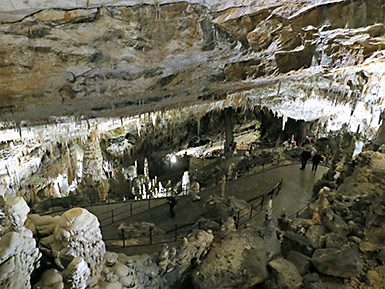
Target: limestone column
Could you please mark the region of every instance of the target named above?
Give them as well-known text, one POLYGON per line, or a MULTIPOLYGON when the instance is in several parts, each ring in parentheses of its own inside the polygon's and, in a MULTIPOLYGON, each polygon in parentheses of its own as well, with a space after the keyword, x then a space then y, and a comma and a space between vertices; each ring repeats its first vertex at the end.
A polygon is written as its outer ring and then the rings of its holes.
POLYGON ((85 190, 84 191, 86 195, 85 197, 90 199, 92 202, 96 202, 99 197, 98 192, 99 188, 104 177, 103 168, 103 159, 100 146, 99 141, 97 137, 97 132, 93 132, 90 137, 84 145, 83 168, 83 175, 82 184, 85 190))

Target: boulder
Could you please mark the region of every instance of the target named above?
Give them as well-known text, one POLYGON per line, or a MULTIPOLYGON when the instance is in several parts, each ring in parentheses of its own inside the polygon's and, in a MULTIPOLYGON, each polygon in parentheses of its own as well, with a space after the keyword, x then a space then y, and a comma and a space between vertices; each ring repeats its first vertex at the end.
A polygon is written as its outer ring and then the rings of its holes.
POLYGON ((379 266, 371 270, 370 269, 367 273, 367 276, 369 284, 370 284, 370 288, 384 288, 385 270, 385 266, 379 266))
POLYGON ((326 209, 328 210, 323 210, 321 216, 322 223, 324 224, 326 228, 332 232, 343 234, 347 235, 348 229, 347 225, 344 221, 340 215, 335 214, 333 210, 331 209, 326 209))
POLYGON ((335 233, 329 233, 325 235, 325 246, 328 248, 339 248, 343 245, 347 243, 347 238, 343 235, 335 233))
POLYGON ((207 256, 193 273, 193 280, 194 288, 200 289, 207 288, 248 288, 261 283, 267 280, 269 276, 267 268, 269 261, 280 253, 280 245, 275 234, 264 234, 249 228, 241 232, 232 232, 225 236, 219 243, 215 243, 207 256))
POLYGON ((310 256, 313 252, 314 251, 308 239, 304 236, 302 234, 290 231, 286 231, 283 237, 284 237, 282 244, 282 252, 289 252, 293 250, 299 251, 303 254, 310 256))
POLYGON ((302 283, 302 279, 295 265, 292 263, 280 257, 269 262, 269 265, 272 269, 274 273, 277 280, 277 285, 282 289, 297 289, 301 287, 302 283))
POLYGON ((309 271, 311 266, 310 257, 304 255, 298 252, 294 251, 290 251, 286 259, 297 267, 298 272, 302 275, 303 275, 309 271))
POLYGON ((176 250, 172 248, 171 249, 164 247, 159 254, 158 259, 158 266, 157 268, 160 273, 164 273, 160 281, 160 286, 157 288, 162 288, 166 289, 175 286, 175 284, 180 284, 187 273, 191 273, 192 269, 198 264, 207 259, 203 259, 206 255, 214 239, 213 234, 202 230, 198 230, 191 233, 183 240, 183 244, 176 250))
POLYGON ((314 253, 311 259, 312 263, 320 273, 331 276, 347 278, 356 276, 362 273, 363 266, 363 262, 359 253, 356 248, 339 249, 331 248, 326 249, 317 249, 314 253))
POLYGON ((310 229, 307 230, 305 235, 307 239, 311 245, 314 249, 322 248, 324 244, 324 235, 326 232, 326 228, 322 225, 315 225, 308 228, 310 229))

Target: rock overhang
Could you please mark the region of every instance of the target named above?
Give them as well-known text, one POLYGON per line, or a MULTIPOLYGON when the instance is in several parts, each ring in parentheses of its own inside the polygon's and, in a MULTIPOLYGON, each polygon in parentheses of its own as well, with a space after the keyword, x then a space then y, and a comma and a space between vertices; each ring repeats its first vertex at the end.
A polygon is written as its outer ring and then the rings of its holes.
POLYGON ((328 117, 335 112, 331 108, 340 105, 346 111, 364 107, 372 118, 365 121, 375 123, 377 115, 382 108, 383 44, 384 26, 378 23, 384 16, 384 9, 379 9, 380 0, 369 4, 363 1, 269 1, 157 1, 153 2, 121 1, 88 1, 84 3, 47 1, 36 1, 28 3, 3 2, 0 11, 10 14, 29 8, 35 10, 25 14, 21 20, 4 21, 0 26, 0 35, 2 39, 0 63, 0 119, 4 121, 30 121, 43 122, 56 117, 73 115, 77 117, 120 117, 219 100, 236 95, 246 95, 257 105, 266 106, 291 117, 308 120, 328 117))

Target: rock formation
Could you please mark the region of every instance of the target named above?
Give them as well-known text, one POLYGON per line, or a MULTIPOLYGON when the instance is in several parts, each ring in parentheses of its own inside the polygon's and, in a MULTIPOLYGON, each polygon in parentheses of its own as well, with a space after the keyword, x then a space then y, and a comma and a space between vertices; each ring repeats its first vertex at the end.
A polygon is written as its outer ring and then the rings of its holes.
POLYGON ((36 242, 31 231, 24 226, 29 210, 29 208, 23 198, 18 197, 8 199, 5 206, 6 216, 7 218, 6 227, 0 238, 0 287, 5 288, 13 288, 18 289, 27 288, 31 288, 30 280, 30 276, 35 267, 40 257, 40 253, 36 245, 36 242))
POLYGON ((154 110, 154 106, 162 109, 227 98, 234 104, 248 98, 257 104, 271 108, 286 117, 309 120, 332 117, 338 127, 347 120, 351 111, 351 129, 355 131, 364 113, 368 128, 374 127, 381 109, 382 94, 376 89, 381 83, 383 50, 382 39, 384 33, 382 4, 381 0, 351 1, 261 1, 193 1, 121 2, 102 0, 91 2, 60 2, 52 0, 14 3, 7 0, 0 7, 0 34, 3 40, 1 63, 2 71, 0 91, 3 120, 29 120, 48 121, 51 116, 114 116, 133 115, 154 110), (304 104, 299 100, 311 100, 304 104), (366 109, 369 105, 373 110, 366 109))
POLYGON ((319 288, 316 286, 338 286, 343 284, 351 288, 377 288, 383 264, 382 253, 383 246, 379 242, 379 236, 383 235, 384 219, 384 214, 382 197, 385 187, 382 181, 385 165, 384 159, 385 155, 379 152, 365 151, 356 157, 351 173, 337 189, 324 188, 320 191, 318 201, 309 207, 303 218, 293 218, 284 228, 282 224, 286 223, 281 221, 281 228, 284 232, 282 245, 284 256, 296 266, 301 274, 306 288, 319 288))
POLYGON ((229 232, 221 239, 212 244, 212 247, 207 256, 198 267, 194 270, 193 281, 195 288, 249 288, 255 285, 263 283, 269 278, 268 263, 280 254, 280 244, 277 238, 273 221, 271 219, 271 202, 269 208, 269 205, 265 225, 265 229, 260 230, 253 228, 249 228, 241 231, 229 232))
POLYGON ((70 283, 73 281, 65 281, 75 287, 67 287, 70 288, 76 288, 77 284, 85 284, 88 286, 98 283, 103 266, 103 257, 105 253, 105 247, 99 227, 99 223, 96 217, 84 209, 78 208, 74 208, 64 213, 61 217, 54 220, 55 224, 53 231, 49 232, 47 225, 44 226, 44 217, 36 218, 31 219, 36 222, 36 227, 38 232, 42 233, 45 228, 45 234, 50 234, 41 239, 39 245, 43 251, 53 257, 56 265, 63 270, 66 269, 65 280, 72 280, 76 283, 70 283))

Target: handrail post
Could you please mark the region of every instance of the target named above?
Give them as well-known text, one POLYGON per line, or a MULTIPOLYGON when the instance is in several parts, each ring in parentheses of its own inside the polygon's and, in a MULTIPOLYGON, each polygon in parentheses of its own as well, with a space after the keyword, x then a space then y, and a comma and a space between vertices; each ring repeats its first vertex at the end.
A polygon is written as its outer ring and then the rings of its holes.
POLYGON ((124 229, 122 229, 122 237, 123 247, 125 247, 125 240, 124 229))
POLYGON ((130 202, 130 216, 134 215, 133 214, 133 204, 134 203, 130 202))
POLYGON ((252 218, 253 210, 253 203, 251 204, 250 215, 250 220, 252 218))
POLYGON ((175 224, 175 241, 177 241, 177 224, 175 224))
POLYGON ((149 227, 149 233, 150 245, 151 245, 153 241, 152 238, 152 232, 153 228, 151 227, 149 227))
POLYGON ((111 210, 111 213, 112 223, 114 223, 114 210, 111 210))

